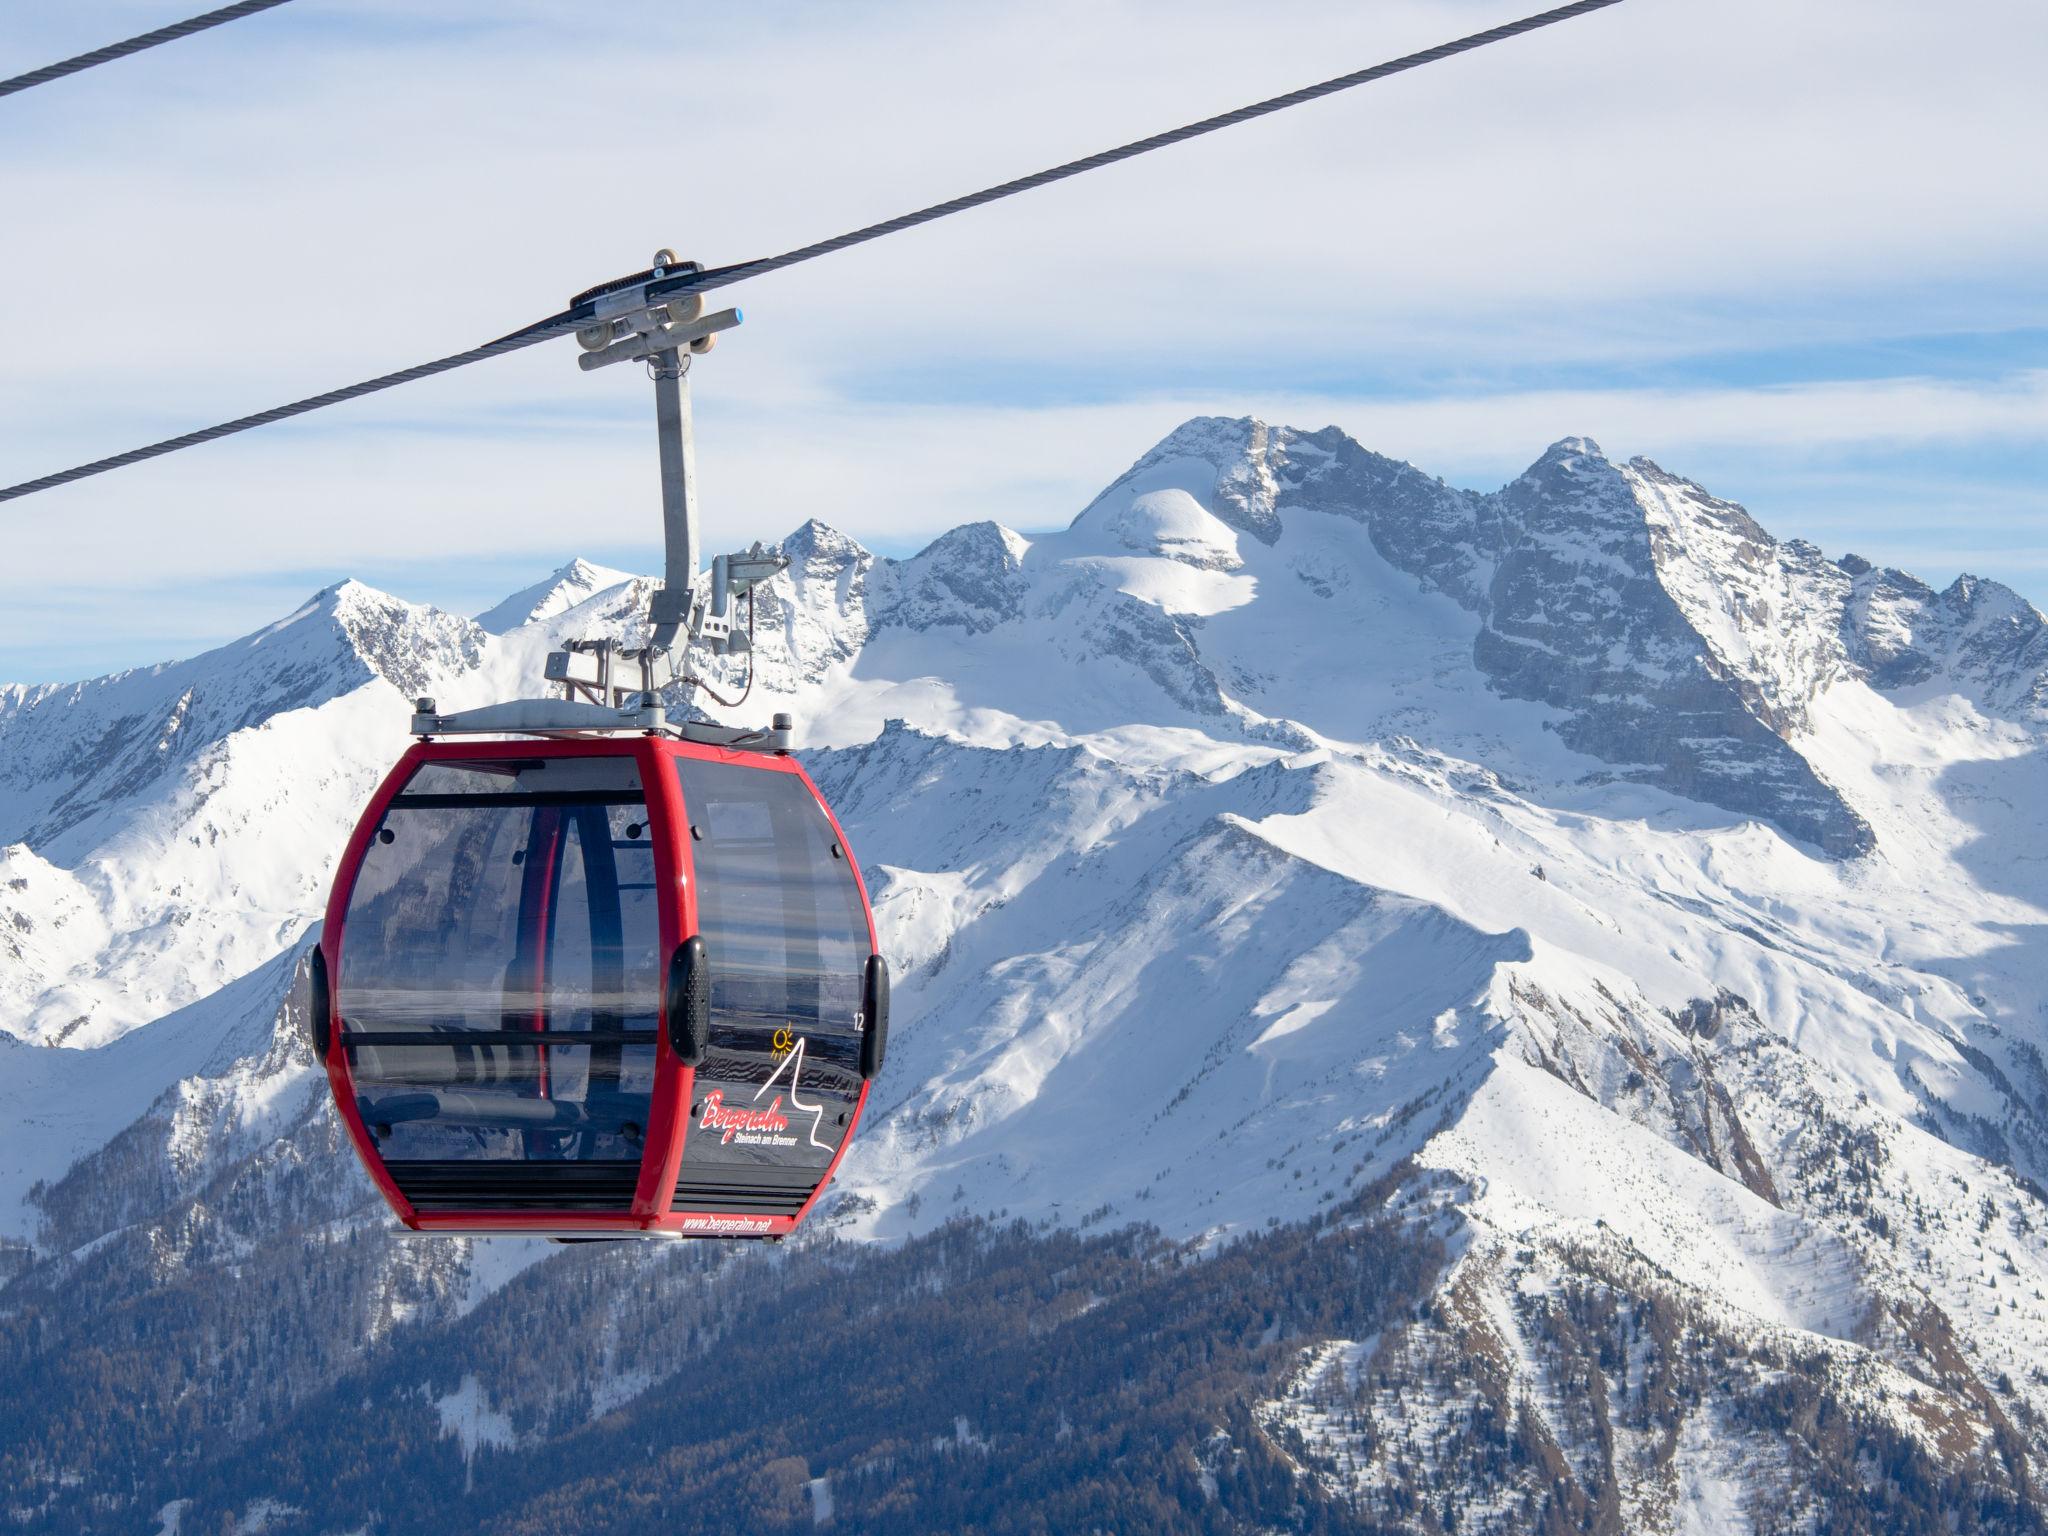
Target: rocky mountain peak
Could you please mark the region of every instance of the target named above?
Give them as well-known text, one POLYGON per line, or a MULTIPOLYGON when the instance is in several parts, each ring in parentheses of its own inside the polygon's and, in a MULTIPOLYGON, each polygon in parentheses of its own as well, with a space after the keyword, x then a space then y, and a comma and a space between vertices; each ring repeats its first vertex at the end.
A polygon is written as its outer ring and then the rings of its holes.
MULTIPOLYGON (((1068 535, 1106 555, 1160 558, 1222 575, 1244 568, 1247 549, 1286 550, 1289 531, 1328 516, 1363 525, 1377 554, 1428 590, 1444 592, 1474 616, 1473 662, 1498 694, 1556 708, 1561 739, 1623 773, 1762 820, 1841 856, 1872 847, 1870 829, 1800 752, 1815 700, 1836 681, 1880 672, 1858 658, 1885 647, 1854 641, 1850 573, 1806 541, 1776 539, 1742 507, 1642 457, 1619 464, 1589 435, 1563 436, 1498 492, 1472 492, 1367 449, 1337 427, 1308 431, 1249 418, 1195 417, 1166 434, 1075 518, 1068 535)), ((884 563, 875 576, 868 617, 875 623, 987 633, 1021 619, 1061 556, 1034 577, 1020 549, 990 529, 957 529, 908 561, 884 563)), ((2042 666, 2025 667, 2032 621, 2024 604, 1995 608, 2008 627, 1972 625, 1983 602, 1967 584, 1914 620, 1930 645, 1940 614, 1944 651, 1961 668, 2024 675, 2015 708, 2037 695, 2042 666)), ((1184 620, 1150 612, 1151 598, 1126 596, 1116 619, 1154 641, 1118 640, 1118 652, 1172 650, 1143 664, 1148 674, 1221 676, 1184 620)), ((1930 673, 1935 661, 1892 660, 1883 679, 1930 673)), ((1159 576, 1129 590, 1163 594, 1172 583, 1159 576)), ((1204 714, 1225 707, 1206 683, 1204 714)))
POLYGON ((554 617, 598 594, 631 579, 631 574, 576 557, 537 583, 511 595, 475 618, 478 626, 489 634, 504 634, 523 625, 554 617))
POLYGON ((320 590, 290 614, 261 630, 189 660, 0 697, 0 785, 18 791, 0 804, 0 835, 23 835, 42 844, 100 812, 136 800, 146 788, 180 774, 211 747, 289 711, 313 708, 379 680, 407 698, 426 690, 433 678, 472 671, 481 661, 487 635, 468 619, 402 600, 357 581, 346 580, 320 590))
POLYGON ((1964 622, 1979 628, 1996 628, 2014 637, 2031 634, 2040 628, 2044 616, 2015 591, 2001 583, 1965 573, 1958 576, 1941 595, 1943 603, 1964 622))
POLYGON ((2017 593, 1997 582, 1963 574, 1940 592, 1907 573, 1858 560, 1840 566, 1850 579, 1837 622, 1845 656, 1877 689, 1896 691, 1931 686, 1952 688, 1989 713, 2035 720, 2048 713, 2048 619, 2017 593))
POLYGON ((877 593, 874 614, 876 624, 889 623, 915 630, 951 625, 980 634, 1021 616, 1027 583, 1022 570, 1031 543, 1017 533, 990 520, 960 526, 944 534, 906 561, 891 562, 877 593))
POLYGON ((1196 417, 1184 423, 1146 452, 1076 519, 1077 524, 1106 501, 1122 501, 1147 491, 1171 488, 1185 491, 1205 510, 1232 527, 1270 546, 1279 538, 1281 524, 1275 504, 1285 470, 1288 429, 1277 429, 1256 418, 1196 417))
POLYGON ((1474 616, 1473 661, 1498 693, 1560 710, 1559 735, 1578 750, 1698 799, 1763 818, 1839 854, 1869 848, 1869 830, 1789 743, 1812 696, 1843 668, 1830 617, 1810 594, 1818 552, 1777 544, 1747 513, 1645 460, 1617 466, 1590 436, 1561 437, 1511 483, 1491 494, 1459 490, 1407 464, 1371 452, 1334 427, 1314 433, 1203 417, 1168 437, 1096 503, 1175 482, 1226 523, 1277 544, 1294 518, 1324 514, 1364 524, 1378 554, 1425 586, 1450 596, 1474 616), (1254 486, 1258 493, 1230 500, 1215 487, 1254 486), (1204 496, 1201 479, 1212 468, 1217 479, 1204 496))
MULTIPOLYGON (((812 517, 775 545, 790 562, 784 574, 756 589, 753 600, 758 644, 753 664, 772 685, 792 689, 819 681, 831 666, 857 653, 870 629, 868 584, 877 561, 861 543, 824 521, 812 517), (768 647, 758 647, 762 635, 776 637, 768 647)), ((708 572, 699 579, 708 584, 708 572)))
POLYGON ((1166 462, 1189 459, 1206 462, 1220 473, 1233 468, 1258 451, 1271 439, 1272 427, 1255 417, 1194 416, 1173 429, 1136 460, 1126 475, 1138 473, 1166 462))
POLYGON ((801 565, 822 574, 827 570, 838 571, 872 558, 870 552, 857 540, 832 525, 817 518, 810 518, 788 535, 776 547, 791 559, 792 565, 801 565))
POLYGON ((1589 436, 1571 435, 1559 439, 1549 445, 1525 474, 1539 476, 1548 471, 1571 476, 1590 476, 1615 469, 1598 443, 1589 436))
POLYGON ((278 637, 303 624, 308 632, 292 637, 309 662, 321 648, 320 631, 326 628, 342 642, 341 661, 345 675, 350 657, 368 674, 379 677, 407 696, 421 692, 435 673, 468 670, 480 661, 486 632, 475 622, 426 605, 410 603, 351 579, 319 592, 306 607, 269 631, 260 632, 245 642, 252 653, 266 644, 278 647, 278 637))

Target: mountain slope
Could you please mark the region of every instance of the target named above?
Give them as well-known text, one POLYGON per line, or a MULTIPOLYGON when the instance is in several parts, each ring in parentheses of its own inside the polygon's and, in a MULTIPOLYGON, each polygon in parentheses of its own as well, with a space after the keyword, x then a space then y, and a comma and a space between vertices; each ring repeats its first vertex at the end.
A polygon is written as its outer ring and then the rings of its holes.
POLYGON ((347 582, 320 593, 278 624, 198 658, 67 686, 0 687, 0 926, 10 963, 0 977, 0 1029, 24 1040, 90 1046, 202 997, 276 955, 315 911, 331 868, 331 843, 404 739, 397 702, 422 690, 430 678, 479 664, 486 636, 469 622, 347 582))

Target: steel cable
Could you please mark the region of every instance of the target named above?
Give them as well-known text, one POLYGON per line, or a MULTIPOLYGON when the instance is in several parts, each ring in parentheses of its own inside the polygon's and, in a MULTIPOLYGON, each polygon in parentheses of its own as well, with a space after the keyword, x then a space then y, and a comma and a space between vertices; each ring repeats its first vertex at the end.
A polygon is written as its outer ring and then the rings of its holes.
POLYGON ((769 273, 1154 151, 1521 35, 1617 4, 1622 0, 1576 0, 1572 3, 1167 131, 778 255, 714 269, 692 278, 653 284, 650 297, 703 290, 769 273))
POLYGON ((574 330, 592 319, 596 294, 644 284, 648 300, 658 300, 718 288, 805 262, 1137 156, 1619 4, 1622 0, 1577 0, 1568 4, 1063 164, 774 256, 656 280, 651 270, 607 284, 565 310, 478 347, 2 489, 0 503, 533 346, 574 330))
POLYGON ((289 0, 240 0, 233 4, 0 81, 0 97, 11 95, 235 20, 285 4, 289 0))

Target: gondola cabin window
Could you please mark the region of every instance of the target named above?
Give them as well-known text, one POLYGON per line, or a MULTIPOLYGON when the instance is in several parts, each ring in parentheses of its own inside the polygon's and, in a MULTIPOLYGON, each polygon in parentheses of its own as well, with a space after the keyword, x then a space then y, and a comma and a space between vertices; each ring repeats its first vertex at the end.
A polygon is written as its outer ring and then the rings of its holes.
POLYGON ((697 920, 711 972, 711 1051, 698 1074, 687 1163, 746 1162, 819 1167, 836 1151, 861 1088, 859 1061, 863 968, 873 948, 865 905, 835 828, 806 781, 798 775, 700 759, 677 758, 696 882, 697 920))
POLYGON ((358 1111, 394 1176, 405 1182, 404 1164, 468 1159, 638 1164, 654 1077, 660 965, 657 901, 645 805, 635 763, 625 756, 426 765, 393 798, 364 858, 348 907, 336 1010, 348 1024, 358 1111))

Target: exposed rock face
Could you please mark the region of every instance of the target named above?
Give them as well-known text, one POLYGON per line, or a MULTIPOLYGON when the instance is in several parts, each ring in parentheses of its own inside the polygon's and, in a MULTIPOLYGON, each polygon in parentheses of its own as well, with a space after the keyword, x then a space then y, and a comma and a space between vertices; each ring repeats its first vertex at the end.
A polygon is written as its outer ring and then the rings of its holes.
MULTIPOLYGON (((407 696, 415 695, 435 676, 475 667, 481 658, 484 635, 477 623, 389 596, 350 580, 315 597, 314 612, 329 621, 347 646, 340 654, 344 676, 350 654, 371 674, 378 676, 407 696)), ((303 678, 308 698, 317 698, 329 681, 310 668, 303 678)))
POLYGON ((1021 618, 1029 584, 1023 573, 1023 561, 1030 544, 1019 535, 992 522, 979 522, 952 529, 907 561, 886 563, 874 609, 874 622, 918 630, 949 625, 982 634, 1000 624, 1021 618))
MULTIPOLYGON (((2048 708, 2048 632, 2040 615, 2004 588, 1966 578, 1939 596, 1907 576, 1829 560, 1808 543, 1777 540, 1744 510, 1643 459, 1616 465, 1590 439, 1565 438, 1500 492, 1466 492, 1362 447, 1335 427, 1309 432, 1248 420, 1196 418, 1169 434, 1082 512, 1067 536, 1031 541, 989 522, 958 527, 909 560, 877 562, 814 523, 788 545, 824 574, 796 581, 804 604, 836 597, 835 621, 792 638, 791 661, 805 677, 850 656, 870 629, 982 633, 1054 619, 1089 637, 1088 649, 1138 670, 1194 714, 1240 715, 1251 680, 1210 652, 1202 616, 1144 594, 1097 592, 1086 541, 1223 575, 1244 569, 1237 534, 1290 559, 1287 532, 1303 517, 1336 517, 1362 525, 1382 558, 1473 614, 1472 663, 1499 695, 1549 706, 1558 738, 1615 774, 1768 823, 1841 859, 1872 849, 1873 829, 1799 750, 1814 702, 1835 682, 1862 677, 1887 690, 1939 678, 1964 689, 1988 711, 2014 713, 2048 708)), ((1299 557, 1295 575, 1315 589, 1323 579, 1299 557)))
POLYGON ((1929 683, 1959 686, 1987 712, 2035 720, 2048 713, 2048 620, 2022 598, 1999 583, 1963 575, 1940 593, 1906 572, 1882 568, 1850 554, 1839 565, 1851 583, 1842 611, 1841 640, 1849 657, 1881 690, 1898 691, 1929 683))
POLYGON ((857 654, 869 631, 867 585, 874 557, 847 535, 813 518, 777 546, 791 562, 783 579, 756 593, 758 626, 780 634, 789 670, 787 687, 819 680, 828 668, 857 654))
POLYGON ((1269 546, 1278 540, 1282 525, 1275 502, 1282 489, 1281 476, 1287 465, 1287 445, 1293 434, 1287 429, 1274 429, 1259 421, 1195 417, 1171 433, 1100 494, 1076 522, 1088 521, 1104 507, 1116 506, 1155 483, 1177 484, 1192 492, 1196 479, 1203 483, 1199 499, 1219 520, 1269 546), (1188 466, 1202 466, 1191 480, 1188 466))
MULTIPOLYGON (((1863 853, 1874 843, 1870 829, 1786 740, 1798 719, 1716 652, 1674 595, 1676 568, 1668 535, 1661 560, 1648 490, 1663 487, 1661 472, 1646 464, 1626 473, 1610 464, 1587 439, 1566 439, 1500 494, 1500 546, 1474 659, 1505 694, 1549 702, 1571 717, 1559 730, 1571 745, 1624 768, 1692 798, 1762 818, 1838 857, 1863 853)), ((1715 502, 1711 510, 1746 524, 1739 509, 1715 502)), ((1752 609, 1752 622, 1770 622, 1765 613, 1752 609)))
POLYGON ((1562 739, 1618 771, 1722 808, 1760 817, 1838 857, 1870 849, 1872 831, 1790 744, 1811 694, 1846 669, 1835 630, 1847 583, 1809 547, 1780 545, 1741 511, 1643 461, 1616 467, 1589 439, 1563 439, 1502 492, 1484 495, 1452 489, 1411 467, 1369 452, 1333 427, 1309 434, 1253 422, 1202 419, 1178 430, 1138 462, 1104 498, 1191 459, 1215 470, 1209 510, 1271 546, 1292 517, 1316 513, 1361 521, 1386 560, 1475 613, 1473 660, 1501 694, 1555 707, 1562 739), (1700 613, 1686 605, 1703 580, 1739 635, 1791 634, 1806 647, 1799 674, 1786 679, 1717 649, 1700 613), (1778 577, 1772 594, 1758 590, 1761 570, 1778 577))

